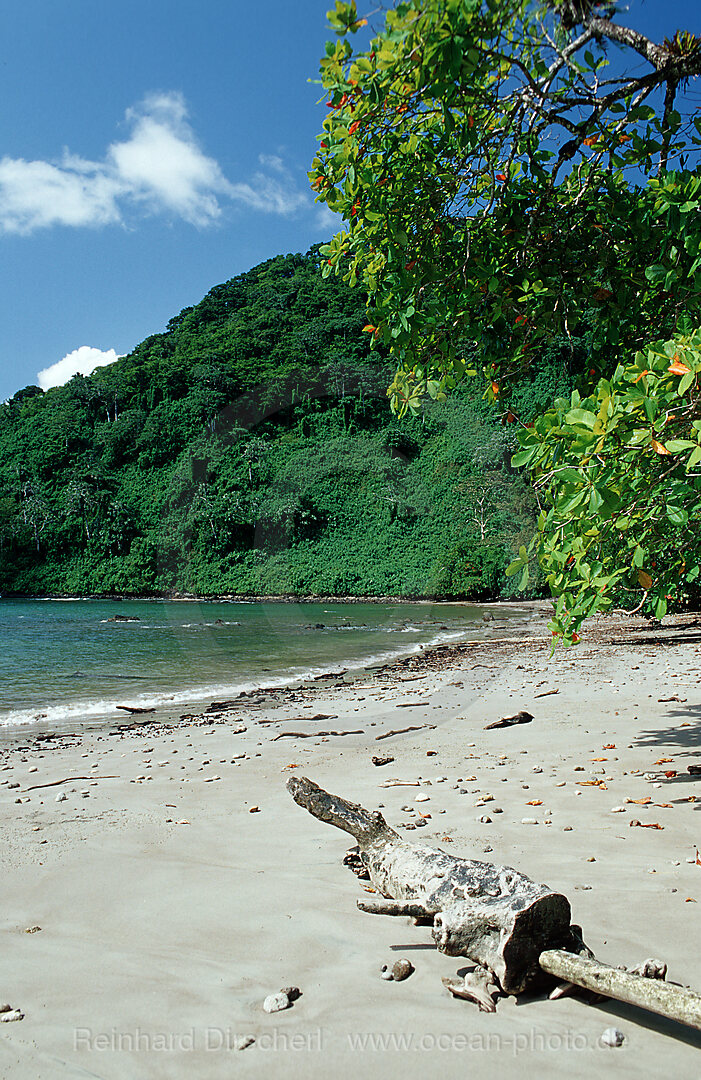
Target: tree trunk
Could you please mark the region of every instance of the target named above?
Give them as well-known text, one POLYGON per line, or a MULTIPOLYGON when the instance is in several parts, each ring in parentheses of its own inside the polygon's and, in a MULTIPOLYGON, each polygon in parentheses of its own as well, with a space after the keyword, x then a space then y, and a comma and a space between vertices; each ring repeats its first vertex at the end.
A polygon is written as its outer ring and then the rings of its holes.
POLYGON ((583 946, 576 930, 570 926, 570 906, 567 898, 509 867, 456 858, 439 850, 409 843, 388 826, 379 811, 372 812, 325 791, 305 777, 291 777, 287 786, 295 801, 314 816, 353 835, 359 844, 360 856, 376 889, 385 897, 402 903, 395 905, 362 904, 362 909, 381 914, 415 914, 433 917, 433 937, 438 949, 450 956, 465 956, 492 972, 505 994, 519 994, 541 974, 537 958, 544 949, 568 949, 574 952, 583 946))

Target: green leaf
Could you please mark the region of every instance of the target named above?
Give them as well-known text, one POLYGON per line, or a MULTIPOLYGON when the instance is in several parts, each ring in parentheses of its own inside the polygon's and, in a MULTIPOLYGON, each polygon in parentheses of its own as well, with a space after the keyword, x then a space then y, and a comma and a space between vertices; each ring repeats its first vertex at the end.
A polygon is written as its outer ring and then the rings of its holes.
POLYGON ((666 509, 666 515, 671 524, 677 526, 686 524, 688 520, 689 516, 686 510, 681 507, 667 504, 666 509))
POLYGON ((539 448, 535 446, 524 450, 520 451, 512 456, 511 463, 514 467, 521 467, 529 465, 535 458, 539 448))

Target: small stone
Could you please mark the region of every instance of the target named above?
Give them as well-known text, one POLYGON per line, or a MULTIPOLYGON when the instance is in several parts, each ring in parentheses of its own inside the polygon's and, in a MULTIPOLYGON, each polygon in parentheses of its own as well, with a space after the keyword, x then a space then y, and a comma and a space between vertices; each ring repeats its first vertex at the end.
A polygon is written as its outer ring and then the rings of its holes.
POLYGON ((67 801, 67 796, 65 793, 61 793, 57 795, 56 794, 55 800, 56 802, 60 802, 67 801))
POLYGON ((286 993, 280 992, 266 997, 263 1003, 263 1010, 267 1013, 273 1013, 284 1010, 290 1007, 290 999, 286 993))
POLYGON ((253 806, 249 808, 249 813, 256 813, 260 812, 260 807, 256 805, 253 806))
POLYGON ((534 766, 532 770, 533 773, 542 773, 543 771, 542 767, 538 766, 534 766))
POLYGON ((590 857, 588 857, 586 861, 589 862, 595 862, 596 860, 596 858, 592 856, 590 857))
POLYGON ((404 958, 399 958, 392 966, 391 972, 393 980, 398 982, 406 979, 414 972, 414 967, 408 959, 404 958))
POLYGON ((24 1015, 21 1011, 14 1009, 11 1009, 0 1012, 0 1022, 9 1022, 20 1021, 24 1019, 24 1015))
POLYGON ((297 1000, 301 997, 301 990, 295 986, 281 988, 280 994, 286 994, 290 1002, 293 1002, 297 1000))
POLYGON ((614 1048, 619 1047, 625 1042, 625 1036, 621 1031, 613 1027, 605 1030, 600 1037, 600 1041, 602 1045, 614 1048))
POLYGON ((523 818, 520 823, 527 825, 538 825, 538 820, 534 818, 523 818))
POLYGON ((571 826, 568 825, 568 826, 563 827, 563 831, 570 832, 568 831, 573 831, 571 826))
POLYGON ((613 808, 612 808, 611 812, 614 813, 622 813, 626 812, 626 807, 624 806, 617 806, 613 808))
POLYGON ((8 789, 15 789, 20 787, 20 786, 19 782, 12 782, 7 785, 8 789))
POLYGON ((29 934, 33 934, 37 932, 41 931, 42 928, 38 925, 34 925, 25 929, 25 933, 29 934))
POLYGON ((566 786, 566 782, 562 781, 555 784, 556 787, 562 787, 566 786))
POLYGON ((499 807, 493 807, 492 809, 492 813, 497 814, 503 813, 503 809, 499 807))
POLYGON ((423 802, 430 801, 430 796, 429 796, 425 794, 416 795, 415 802, 423 802))
POLYGON ((388 964, 382 966, 380 972, 380 976, 383 980, 388 981, 393 981, 393 976, 392 971, 388 964))
POLYGON ((479 818, 479 822, 482 823, 490 823, 492 822, 492 818, 487 815, 484 815, 479 818))
POLYGON ((233 1048, 240 1051, 255 1043, 254 1037, 250 1036, 238 1036, 233 1041, 233 1048))

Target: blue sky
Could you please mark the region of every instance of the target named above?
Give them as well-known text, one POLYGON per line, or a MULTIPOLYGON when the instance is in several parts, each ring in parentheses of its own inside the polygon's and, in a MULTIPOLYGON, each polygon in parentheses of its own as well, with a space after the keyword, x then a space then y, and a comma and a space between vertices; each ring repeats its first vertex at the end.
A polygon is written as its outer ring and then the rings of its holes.
MULTIPOLYGON (((5 0, 0 12, 2 131, 0 143, 0 400, 38 379, 38 373, 85 347, 123 354, 216 284, 279 252, 303 251, 332 232, 328 214, 314 203, 305 179, 324 112, 315 78, 328 33, 325 14, 331 0, 118 0, 5 0)), ((658 38, 679 28, 701 31, 697 0, 636 0, 626 21, 658 38)), ((65 362, 64 371, 91 357, 84 350, 65 362)))

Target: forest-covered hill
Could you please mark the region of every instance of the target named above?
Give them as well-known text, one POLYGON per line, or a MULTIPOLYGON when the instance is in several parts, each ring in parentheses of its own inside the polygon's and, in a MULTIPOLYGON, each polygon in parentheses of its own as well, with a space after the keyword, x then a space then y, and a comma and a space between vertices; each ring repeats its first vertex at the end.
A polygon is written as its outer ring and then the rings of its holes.
MULTIPOLYGON (((29 386, 0 406, 0 592, 30 594, 250 594, 443 596, 481 598, 508 595, 514 583, 502 575, 515 547, 532 533, 534 496, 508 463, 515 439, 469 388, 444 405, 430 405, 421 417, 399 421, 391 415, 385 391, 393 372, 381 355, 369 350, 364 296, 333 278, 322 280, 316 248, 305 255, 279 256, 217 287, 116 363, 47 392, 29 386)), ((555 383, 568 381, 556 362, 520 391, 536 406, 551 397, 555 383)))

